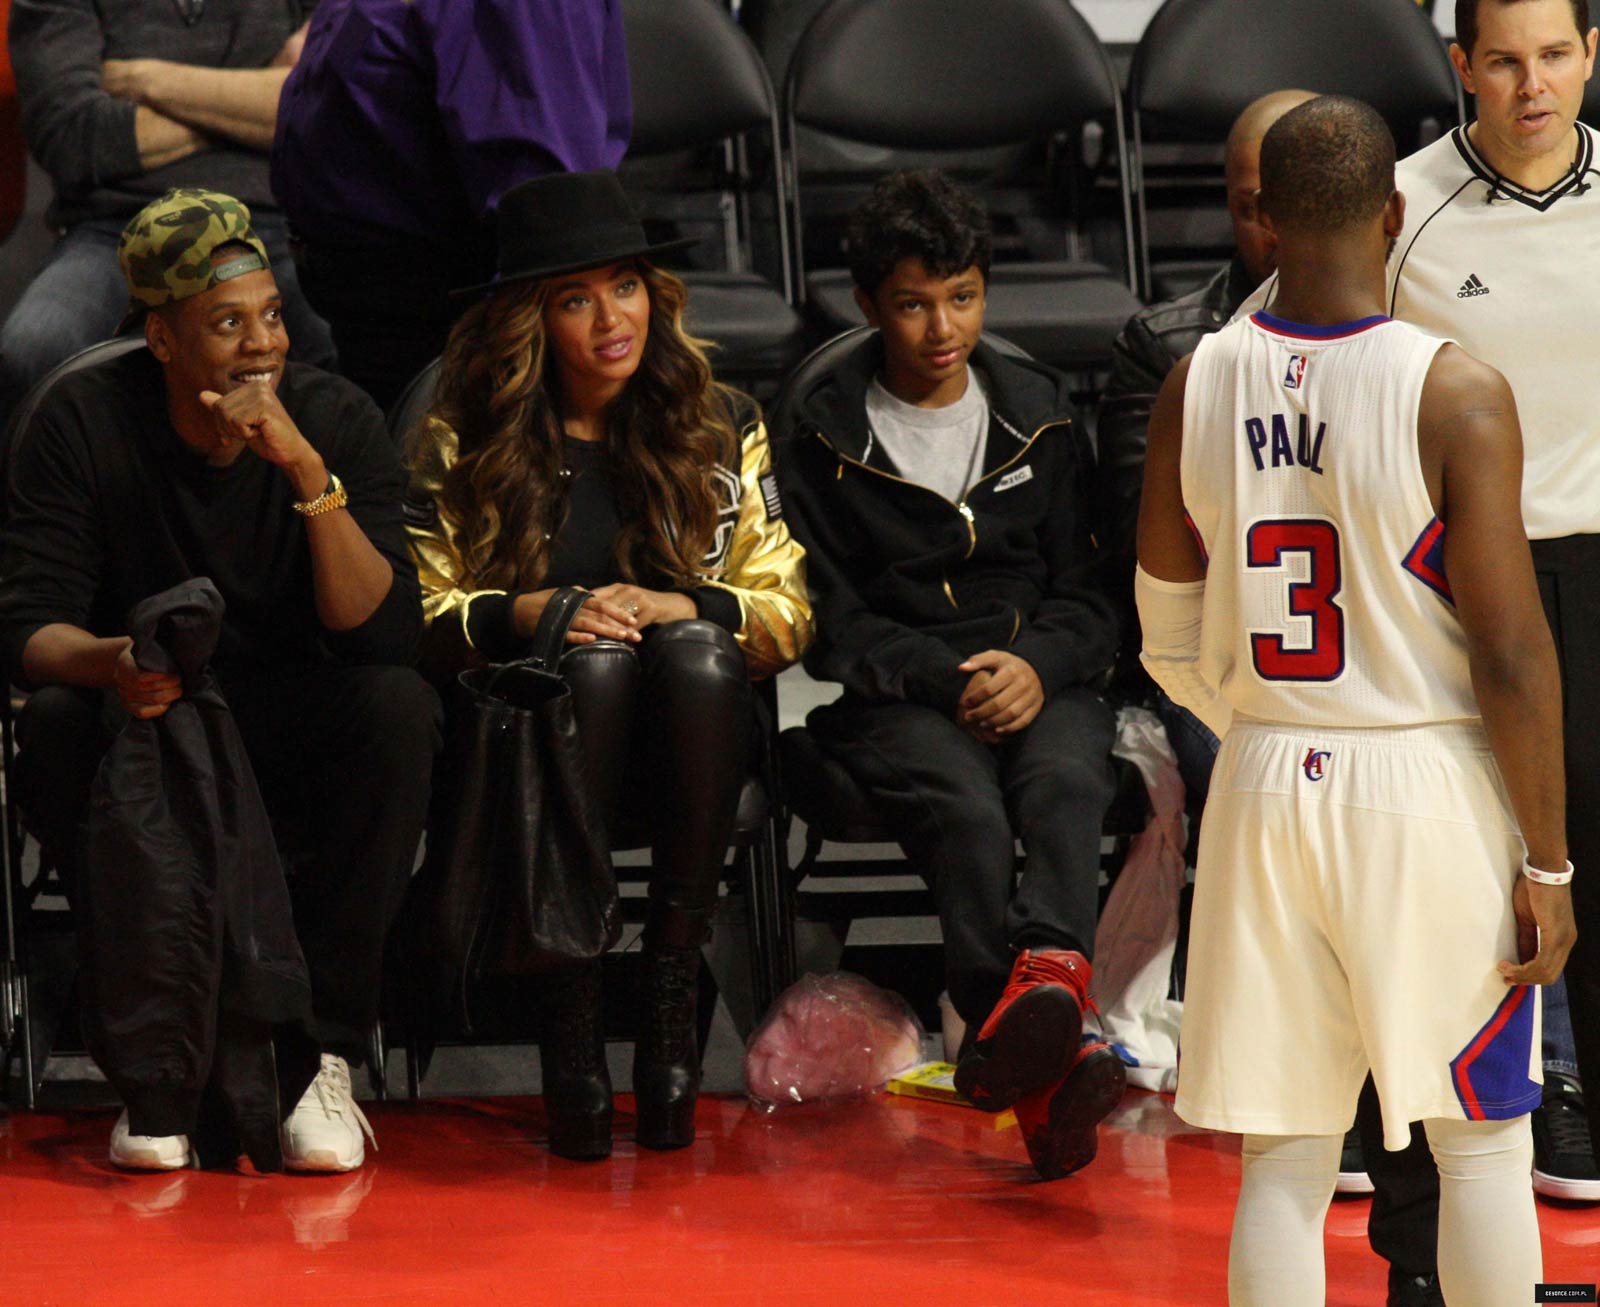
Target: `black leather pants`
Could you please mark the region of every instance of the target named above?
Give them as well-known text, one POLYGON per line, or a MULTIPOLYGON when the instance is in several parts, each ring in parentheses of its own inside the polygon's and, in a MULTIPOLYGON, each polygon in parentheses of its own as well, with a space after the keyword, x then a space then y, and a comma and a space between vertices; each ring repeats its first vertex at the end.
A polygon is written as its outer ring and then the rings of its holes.
POLYGON ((607 640, 572 648, 562 657, 561 672, 573 691, 575 712, 592 783, 602 798, 613 849, 649 842, 653 849, 654 873, 649 889, 651 904, 644 944, 696 949, 707 939, 742 783, 749 770, 754 732, 753 700, 745 660, 731 633, 705 620, 684 620, 651 628, 637 647, 607 640))

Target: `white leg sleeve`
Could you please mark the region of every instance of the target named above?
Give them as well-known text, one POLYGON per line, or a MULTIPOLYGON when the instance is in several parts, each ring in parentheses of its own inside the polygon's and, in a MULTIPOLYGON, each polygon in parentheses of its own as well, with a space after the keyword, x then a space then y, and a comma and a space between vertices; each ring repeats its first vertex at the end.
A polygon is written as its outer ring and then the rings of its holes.
POLYGON ((1323 1307, 1325 1302, 1324 1221, 1334 1191, 1343 1142, 1343 1136, 1243 1136, 1241 1188, 1233 1226, 1229 1263, 1229 1307, 1323 1307))
POLYGON ((1533 1301, 1533 1286, 1542 1280, 1542 1251, 1531 1182, 1532 1150, 1530 1119, 1526 1115, 1509 1121, 1425 1120, 1424 1125, 1440 1176, 1440 1204, 1438 1266, 1441 1290, 1450 1307, 1501 1307, 1533 1301))

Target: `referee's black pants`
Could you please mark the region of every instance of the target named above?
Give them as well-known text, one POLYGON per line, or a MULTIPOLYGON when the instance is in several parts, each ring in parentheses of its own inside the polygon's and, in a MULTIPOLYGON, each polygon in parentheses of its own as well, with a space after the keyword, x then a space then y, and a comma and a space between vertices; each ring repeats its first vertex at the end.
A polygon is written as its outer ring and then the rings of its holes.
MULTIPOLYGON (((436 693, 409 667, 336 665, 296 674, 219 675, 288 869, 296 928, 310 973, 316 1033, 326 1050, 361 1062, 368 1028, 379 1014, 383 944, 412 868, 427 809, 433 759, 440 742, 440 709, 436 693)), ((51 685, 31 695, 18 720, 17 788, 27 825, 59 865, 70 897, 82 870, 79 850, 92 782, 116 721, 103 692, 51 685)))
POLYGON ((971 1027, 984 1022, 1007 983, 1016 952, 1025 948, 1072 949, 1090 957, 1098 911, 1099 848, 1103 818, 1115 790, 1109 757, 1114 738, 1114 716, 1102 698, 1076 688, 1050 698, 1027 729, 994 748, 980 743, 942 712, 910 703, 871 703, 850 696, 812 711, 806 723, 822 747, 850 772, 936 897, 942 925, 948 987, 954 1008, 971 1027), (1022 878, 1016 884, 1014 843, 1020 837, 1026 850, 1022 878))
POLYGON ((1532 553, 1541 596, 1555 642, 1563 689, 1568 852, 1576 871, 1571 887, 1578 937, 1565 971, 1579 1072, 1585 1088, 1591 1140, 1600 1141, 1600 535, 1586 534, 1532 542, 1532 553))

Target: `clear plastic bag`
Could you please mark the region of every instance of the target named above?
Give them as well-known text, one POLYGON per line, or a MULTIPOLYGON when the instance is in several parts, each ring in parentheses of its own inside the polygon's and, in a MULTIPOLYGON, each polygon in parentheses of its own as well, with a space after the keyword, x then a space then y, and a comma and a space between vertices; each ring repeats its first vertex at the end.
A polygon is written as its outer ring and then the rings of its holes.
POLYGON ((748 1040, 745 1061, 746 1086, 751 1098, 768 1107, 805 1103, 834 1103, 867 1097, 877 1092, 890 1078, 921 1060, 923 1027, 903 998, 849 972, 835 972, 822 975, 808 974, 782 994, 748 1040))

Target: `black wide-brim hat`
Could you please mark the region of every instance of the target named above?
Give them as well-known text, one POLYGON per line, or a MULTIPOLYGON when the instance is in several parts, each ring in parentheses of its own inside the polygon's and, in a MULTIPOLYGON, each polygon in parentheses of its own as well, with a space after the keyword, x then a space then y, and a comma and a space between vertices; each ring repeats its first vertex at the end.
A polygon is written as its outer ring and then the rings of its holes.
POLYGON ((601 169, 581 172, 550 174, 515 185, 502 196, 496 215, 497 271, 492 281, 456 290, 451 295, 461 297, 497 290, 507 285, 611 264, 633 257, 657 257, 698 244, 696 237, 651 243, 615 172, 601 169))

